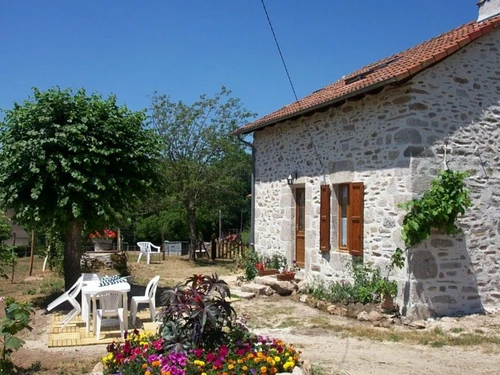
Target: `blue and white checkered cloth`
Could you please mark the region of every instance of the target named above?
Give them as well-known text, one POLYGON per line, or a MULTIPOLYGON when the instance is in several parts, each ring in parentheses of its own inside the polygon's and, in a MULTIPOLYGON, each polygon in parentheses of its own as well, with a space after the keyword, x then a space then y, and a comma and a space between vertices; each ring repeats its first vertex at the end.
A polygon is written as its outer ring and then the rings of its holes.
POLYGON ((128 282, 127 277, 124 277, 117 275, 113 276, 105 276, 100 279, 99 287, 111 285, 124 282, 128 282))

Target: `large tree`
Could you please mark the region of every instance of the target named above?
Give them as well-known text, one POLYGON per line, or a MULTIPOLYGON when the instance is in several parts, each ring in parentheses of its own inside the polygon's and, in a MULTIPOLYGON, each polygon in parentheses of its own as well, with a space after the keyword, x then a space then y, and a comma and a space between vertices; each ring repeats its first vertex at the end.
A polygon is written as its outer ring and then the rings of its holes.
POLYGON ((114 95, 104 98, 98 94, 87 95, 84 88, 74 92, 70 89, 62 90, 57 87, 44 91, 34 89, 33 96, 4 113, 0 138, 0 191, 3 207, 15 209, 15 220, 30 227, 51 226, 64 235, 64 271, 66 288, 70 286, 79 277, 82 233, 84 225, 90 229, 102 229, 101 225, 112 225, 118 223, 122 217, 122 213, 131 210, 139 198, 146 194, 151 183, 155 178, 157 161, 156 156, 157 146, 153 132, 144 128, 145 112, 131 112, 124 106, 119 106, 114 95))
POLYGON ((203 96, 190 106, 182 102, 173 102, 165 95, 153 94, 150 112, 151 123, 162 141, 162 153, 168 195, 184 205, 188 219, 190 242, 190 259, 194 259, 194 250, 198 240, 197 215, 201 207, 210 207, 229 198, 234 194, 244 197, 242 178, 250 179, 250 158, 241 157, 245 146, 232 134, 234 130, 246 123, 253 114, 243 108, 239 99, 230 97, 230 91, 223 87, 221 91, 212 97, 203 96), (241 172, 246 169, 246 174, 241 172))

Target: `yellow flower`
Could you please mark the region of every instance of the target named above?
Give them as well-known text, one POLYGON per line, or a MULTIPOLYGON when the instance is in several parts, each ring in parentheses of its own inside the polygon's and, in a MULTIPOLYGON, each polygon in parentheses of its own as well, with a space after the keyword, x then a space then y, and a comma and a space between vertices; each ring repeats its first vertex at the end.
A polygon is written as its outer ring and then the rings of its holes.
POLYGON ((151 375, 151 373, 148 369, 144 374, 145 375, 151 375))
POLYGON ((204 366, 205 364, 205 362, 200 360, 194 360, 194 362, 193 363, 198 366, 204 366))
POLYGON ((230 370, 234 369, 234 365, 233 364, 229 364, 228 367, 229 371, 230 370))
POLYGON ((275 356, 274 359, 275 362, 278 363, 282 360, 281 359, 279 356, 275 356))
POLYGON ((143 370, 147 368, 149 366, 145 363, 144 364, 143 363, 141 367, 143 370))
POLYGON ((247 371, 248 369, 248 367, 247 366, 243 366, 242 369, 243 371, 247 371))

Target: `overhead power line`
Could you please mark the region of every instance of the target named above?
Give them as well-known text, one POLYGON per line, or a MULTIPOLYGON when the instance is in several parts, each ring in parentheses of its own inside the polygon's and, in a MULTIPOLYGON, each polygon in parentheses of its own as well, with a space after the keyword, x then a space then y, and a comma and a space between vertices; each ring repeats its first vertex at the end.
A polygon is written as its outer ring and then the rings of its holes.
POLYGON ((282 63, 287 76, 296 101, 298 101, 298 98, 293 84, 290 75, 284 58, 278 41, 270 18, 265 5, 264 0, 261 0, 262 5, 265 13, 273 36, 279 53, 281 58, 282 63))

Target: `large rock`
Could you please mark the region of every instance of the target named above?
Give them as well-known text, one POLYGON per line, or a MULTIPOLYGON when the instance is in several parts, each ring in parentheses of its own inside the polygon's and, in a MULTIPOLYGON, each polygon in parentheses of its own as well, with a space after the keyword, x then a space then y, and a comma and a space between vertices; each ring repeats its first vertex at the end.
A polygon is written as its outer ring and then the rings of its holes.
POLYGON ((298 290, 297 284, 292 281, 279 281, 274 277, 266 276, 261 277, 257 277, 255 280, 256 283, 268 286, 274 290, 278 294, 281 296, 291 296, 292 292, 298 290))
POLYGON ((372 310, 369 314, 368 312, 368 317, 369 321, 373 322, 381 320, 384 317, 380 313, 374 310, 372 310))
POLYGON ((251 283, 247 284, 243 284, 241 287, 241 291, 249 293, 253 293, 256 295, 266 295, 268 296, 273 294, 274 293, 272 289, 268 286, 255 283, 251 283))
POLYGON ((88 375, 102 375, 104 370, 102 362, 98 362, 93 369, 88 375))
POLYGON ((357 316, 357 320, 360 321, 365 322, 370 320, 369 318, 369 314, 365 311, 361 311, 357 316))

